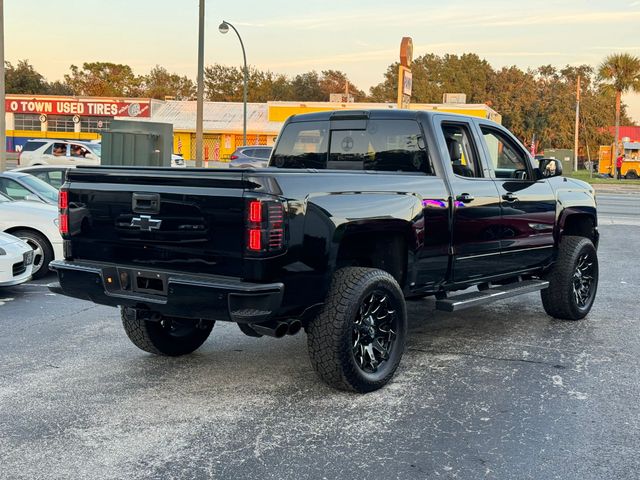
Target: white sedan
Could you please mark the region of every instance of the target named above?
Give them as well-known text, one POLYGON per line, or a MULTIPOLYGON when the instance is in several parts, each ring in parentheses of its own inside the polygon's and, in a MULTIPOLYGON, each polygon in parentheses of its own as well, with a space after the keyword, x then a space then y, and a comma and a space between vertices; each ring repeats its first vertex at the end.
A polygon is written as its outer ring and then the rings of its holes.
POLYGON ((16 285, 23 283, 31 279, 33 266, 34 252, 27 243, 12 235, 4 233, 0 233, 0 287, 16 285))
POLYGON ((26 242, 32 249, 34 253, 32 277, 36 279, 45 276, 48 272, 48 265, 54 259, 63 259, 63 241, 58 229, 58 210, 56 206, 32 201, 15 201, 4 195, 0 194, 0 232, 8 233, 26 242))

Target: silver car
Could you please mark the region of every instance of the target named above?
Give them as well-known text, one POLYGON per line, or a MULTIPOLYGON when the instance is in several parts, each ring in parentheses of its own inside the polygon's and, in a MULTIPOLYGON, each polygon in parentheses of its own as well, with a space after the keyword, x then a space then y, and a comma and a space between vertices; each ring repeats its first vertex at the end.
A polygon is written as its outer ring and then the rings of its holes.
POLYGON ((63 241, 58 229, 58 207, 44 203, 29 201, 15 201, 0 193, 0 232, 9 233, 29 244, 34 252, 32 278, 41 278, 48 273, 48 265, 54 259, 63 259, 63 241))
POLYGON ((101 144, 96 142, 90 142, 75 140, 41 139, 30 139, 25 144, 20 152, 18 162, 20 166, 49 165, 83 165, 94 166, 100 164, 101 150, 101 144))
POLYGON ((232 168, 262 168, 267 167, 273 147, 269 146, 243 146, 237 148, 230 157, 230 162, 229 166, 232 168))
POLYGON ((58 199, 58 190, 42 180, 28 173, 14 171, 0 172, 0 192, 14 200, 30 200, 43 202, 53 205, 57 205, 58 199))

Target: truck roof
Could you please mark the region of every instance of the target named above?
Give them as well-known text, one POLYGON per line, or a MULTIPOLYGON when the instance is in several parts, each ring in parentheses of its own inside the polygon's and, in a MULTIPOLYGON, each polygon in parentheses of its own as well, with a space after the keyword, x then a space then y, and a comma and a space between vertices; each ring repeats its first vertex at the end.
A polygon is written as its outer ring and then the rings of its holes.
POLYGON ((348 109, 342 110, 325 111, 293 115, 289 119, 290 122, 310 121, 323 121, 345 119, 361 119, 366 118, 379 120, 382 119, 416 119, 418 115, 430 117, 439 114, 454 115, 469 118, 478 118, 472 116, 433 110, 417 110, 395 109, 348 109))

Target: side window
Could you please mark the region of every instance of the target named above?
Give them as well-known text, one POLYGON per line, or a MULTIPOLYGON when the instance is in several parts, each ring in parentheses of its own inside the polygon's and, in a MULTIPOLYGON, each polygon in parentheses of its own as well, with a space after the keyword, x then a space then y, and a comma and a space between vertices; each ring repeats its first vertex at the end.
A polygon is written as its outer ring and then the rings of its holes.
POLYGON ((328 168, 351 169, 398 172, 420 172, 430 175, 434 175, 431 161, 418 123, 413 120, 372 120, 367 123, 367 130, 332 130, 331 137, 328 168))
POLYGON ((482 169, 479 160, 468 126, 463 124, 449 123, 443 123, 442 130, 449 155, 449 159, 451 163, 454 174, 462 177, 479 178, 483 177, 482 169))
POLYGON ((1 178, 0 181, 0 191, 15 200, 23 200, 26 196, 31 194, 31 192, 13 180, 5 178, 1 178))
POLYGON ((256 155, 258 158, 267 159, 268 159, 271 152, 271 150, 269 149, 259 149, 257 150, 256 151, 256 155))
POLYGON ((60 188, 64 182, 63 171, 54 171, 54 170, 47 172, 42 172, 35 176, 40 178, 44 181, 48 183, 57 189, 61 189, 60 188))
POLYGON ((71 144, 70 148, 72 157, 81 158, 85 158, 88 153, 89 153, 87 149, 81 145, 77 144, 71 144))
POLYGON ((527 167, 526 154, 509 140, 504 133, 490 127, 485 126, 481 126, 481 130, 489 153, 489 157, 497 178, 516 178, 523 179, 530 178, 527 167))
POLYGON ((67 144, 63 143, 54 143, 48 147, 45 151, 44 154, 51 154, 55 156, 66 156, 67 154, 67 144))

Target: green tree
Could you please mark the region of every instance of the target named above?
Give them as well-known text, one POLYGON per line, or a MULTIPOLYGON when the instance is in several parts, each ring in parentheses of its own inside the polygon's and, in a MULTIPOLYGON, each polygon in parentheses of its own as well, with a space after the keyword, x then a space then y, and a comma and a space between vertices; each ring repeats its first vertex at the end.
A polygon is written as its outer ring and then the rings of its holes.
POLYGON ((294 77, 291 83, 291 100, 310 101, 329 101, 320 85, 320 75, 315 71, 311 71, 306 73, 297 75, 294 77))
POLYGON ((615 155, 618 155, 619 131, 621 111, 621 98, 622 94, 630 91, 640 92, 640 58, 627 53, 621 53, 608 55, 599 67, 598 74, 601 80, 607 85, 615 91, 615 155))
POLYGON ((18 61, 17 65, 13 65, 9 62, 5 62, 5 87, 7 93, 18 94, 43 94, 47 93, 47 83, 44 77, 38 72, 34 68, 26 59, 18 61))
POLYGON ((165 99, 165 97, 172 97, 178 100, 188 100, 194 98, 196 94, 196 87, 193 81, 187 77, 168 72, 166 68, 156 65, 149 74, 143 77, 143 83, 144 87, 143 94, 147 97, 159 99, 165 99))
POLYGON ((83 63, 82 68, 72 65, 70 66, 71 73, 64 76, 65 82, 77 95, 131 97, 140 96, 142 92, 143 78, 135 75, 130 66, 121 64, 116 64, 108 62, 89 62, 83 63))
POLYGON ((344 72, 336 70, 326 70, 321 72, 321 75, 318 80, 320 88, 322 92, 325 101, 329 100, 331 93, 344 93, 348 83, 349 94, 354 97, 355 102, 364 100, 366 96, 364 92, 348 80, 347 76, 344 72))
POLYGON ((235 67, 215 64, 205 67, 204 76, 205 95, 207 100, 212 101, 242 101, 243 75, 242 69, 235 67))

